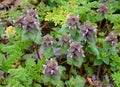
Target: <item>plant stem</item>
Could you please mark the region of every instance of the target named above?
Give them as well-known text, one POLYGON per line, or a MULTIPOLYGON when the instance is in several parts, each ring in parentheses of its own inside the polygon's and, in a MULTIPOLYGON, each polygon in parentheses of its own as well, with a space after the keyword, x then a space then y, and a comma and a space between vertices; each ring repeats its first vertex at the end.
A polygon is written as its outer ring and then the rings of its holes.
POLYGON ((99 27, 97 28, 101 29, 101 22, 100 20, 99 27))
POLYGON ((59 60, 59 64, 60 64, 62 59, 62 55, 61 55, 59 60))
POLYGON ((68 61, 64 61, 59 64, 62 64, 67 62, 68 61))
POLYGON ((97 81, 99 78, 100 73, 101 65, 98 66, 97 77, 97 81))
POLYGON ((51 87, 51 83, 49 81, 48 83, 48 87, 51 87))
POLYGON ((38 57, 39 60, 40 58, 39 51, 37 46, 33 41, 33 45, 35 50, 38 57))
POLYGON ((80 70, 80 74, 82 77, 83 69, 82 64, 80 70))
POLYGON ((107 18, 105 21, 105 26, 104 24, 103 29, 107 26, 108 22, 107 18))
POLYGON ((73 64, 72 64, 69 72, 68 79, 70 79, 71 73, 73 68, 73 64))

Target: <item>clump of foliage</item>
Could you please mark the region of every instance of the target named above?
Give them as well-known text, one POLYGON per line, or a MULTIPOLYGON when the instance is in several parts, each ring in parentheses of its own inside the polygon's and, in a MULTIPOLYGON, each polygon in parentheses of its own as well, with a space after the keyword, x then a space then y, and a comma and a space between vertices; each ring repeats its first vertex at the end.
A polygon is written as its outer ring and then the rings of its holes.
POLYGON ((120 74, 120 52, 119 54, 120 48, 120 12, 119 5, 114 3, 120 3, 120 1, 116 0, 56 0, 25 0, 25 3, 21 2, 20 6, 16 9, 12 8, 7 9, 1 12, 0 17, 0 77, 0 87, 60 87, 116 87, 120 87, 120 82, 119 78, 120 74))

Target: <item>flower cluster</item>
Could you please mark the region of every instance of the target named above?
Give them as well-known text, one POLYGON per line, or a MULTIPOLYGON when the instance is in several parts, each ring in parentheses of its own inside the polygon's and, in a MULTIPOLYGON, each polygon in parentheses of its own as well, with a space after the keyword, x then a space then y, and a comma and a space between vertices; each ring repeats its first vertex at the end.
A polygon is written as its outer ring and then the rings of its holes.
POLYGON ((68 45, 71 41, 71 35, 69 34, 64 34, 59 40, 61 44, 61 46, 64 46, 66 43, 68 45))
POLYGON ((106 15, 108 13, 108 9, 106 5, 104 4, 102 4, 97 11, 101 14, 106 15))
POLYGON ((109 34, 106 38, 107 42, 111 45, 113 45, 117 44, 118 40, 117 38, 117 34, 116 34, 112 32, 112 33, 109 34))
POLYGON ((43 72, 45 75, 53 76, 57 76, 59 74, 58 63, 54 61, 52 60, 54 59, 50 59, 49 61, 48 59, 46 65, 44 65, 44 69, 45 68, 43 72))
POLYGON ((40 25, 40 24, 37 19, 38 17, 37 11, 32 9, 27 9, 23 11, 26 15, 27 16, 19 18, 19 20, 13 22, 18 25, 19 25, 27 32, 34 32, 35 29, 39 29, 40 25))
POLYGON ((68 56, 72 58, 80 58, 84 57, 84 53, 82 49, 82 47, 79 42, 73 42, 70 44, 70 48, 68 52, 68 56))
POLYGON ((71 29, 76 29, 78 27, 79 28, 80 27, 79 16, 72 15, 68 15, 67 20, 67 26, 71 29))
POLYGON ((31 9, 26 9, 22 11, 26 14, 28 15, 26 16, 32 16, 32 17, 37 19, 38 17, 38 15, 36 9, 35 10, 31 9))
POLYGON ((49 44, 49 46, 52 45, 53 45, 54 39, 51 35, 48 34, 44 36, 42 41, 44 41, 42 43, 46 46, 48 46, 49 44))
POLYGON ((81 33, 84 38, 85 41, 93 41, 95 38, 95 32, 97 31, 96 27, 92 25, 89 21, 86 21, 84 24, 83 29, 82 27, 81 33))

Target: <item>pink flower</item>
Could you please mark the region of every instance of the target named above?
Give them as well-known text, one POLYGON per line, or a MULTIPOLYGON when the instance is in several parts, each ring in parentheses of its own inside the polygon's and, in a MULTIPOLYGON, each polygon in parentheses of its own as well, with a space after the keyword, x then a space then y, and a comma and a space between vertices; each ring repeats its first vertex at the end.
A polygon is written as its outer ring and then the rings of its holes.
POLYGON ((43 44, 47 46, 49 45, 53 45, 54 42, 54 38, 48 34, 44 36, 43 39, 43 44))
POLYGON ((58 75, 58 71, 59 71, 58 67, 58 63, 54 61, 52 60, 54 59, 50 59, 49 61, 48 59, 46 65, 44 65, 44 69, 45 68, 43 72, 45 75, 54 76, 58 75))
POLYGON ((82 47, 79 42, 72 42, 70 45, 70 49, 69 49, 67 57, 68 56, 72 58, 80 58, 84 57, 84 53, 82 49, 82 47))
POLYGON ((108 9, 106 5, 104 4, 102 4, 97 11, 101 14, 106 15, 108 13, 108 9))
POLYGON ((95 32, 97 31, 96 27, 92 25, 93 24, 88 21, 86 21, 83 26, 82 31, 81 29, 81 33, 85 41, 93 41, 95 38, 95 32))
POLYGON ((72 15, 68 15, 67 20, 67 25, 70 29, 74 29, 79 28, 80 24, 79 20, 79 16, 72 15))
POLYGON ((39 29, 40 25, 40 24, 37 19, 38 19, 38 15, 36 11, 36 10, 31 9, 27 9, 23 11, 26 15, 26 16, 18 18, 18 20, 12 22, 15 22, 13 23, 21 27, 27 32, 33 32, 33 34, 35 30, 38 29, 39 29))
POLYGON ((117 34, 113 33, 111 33, 106 37, 106 40, 109 44, 113 45, 117 44, 118 40, 117 38, 117 34))
POLYGON ((64 34, 59 40, 62 46, 66 44, 69 45, 67 44, 71 43, 71 35, 69 34, 64 34))

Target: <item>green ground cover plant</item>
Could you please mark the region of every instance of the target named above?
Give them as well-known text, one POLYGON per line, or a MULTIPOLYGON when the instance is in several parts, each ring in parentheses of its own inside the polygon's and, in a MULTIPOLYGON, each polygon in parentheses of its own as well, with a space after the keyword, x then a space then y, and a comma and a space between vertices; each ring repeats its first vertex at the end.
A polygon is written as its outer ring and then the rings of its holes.
POLYGON ((120 0, 22 0, 16 8, 11 4, 0 4, 0 20, 0 87, 120 87, 120 43, 120 0))

